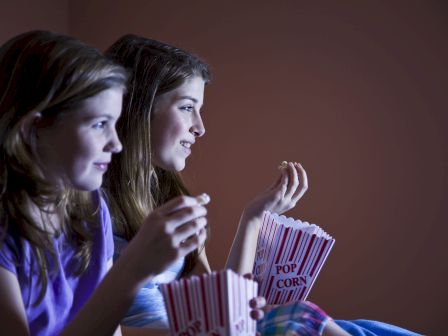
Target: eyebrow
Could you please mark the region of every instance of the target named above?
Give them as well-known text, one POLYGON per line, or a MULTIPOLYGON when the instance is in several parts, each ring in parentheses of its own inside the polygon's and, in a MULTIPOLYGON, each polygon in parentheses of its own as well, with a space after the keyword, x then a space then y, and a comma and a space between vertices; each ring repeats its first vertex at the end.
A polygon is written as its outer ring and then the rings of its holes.
POLYGON ((96 116, 92 115, 88 115, 83 118, 84 120, 88 121, 96 119, 102 119, 104 118, 108 120, 112 120, 114 118, 111 115, 107 114, 101 114, 103 115, 98 115, 96 116))
POLYGON ((183 96, 179 97, 179 100, 186 99, 193 101, 194 103, 198 103, 198 100, 197 99, 190 96, 183 96))

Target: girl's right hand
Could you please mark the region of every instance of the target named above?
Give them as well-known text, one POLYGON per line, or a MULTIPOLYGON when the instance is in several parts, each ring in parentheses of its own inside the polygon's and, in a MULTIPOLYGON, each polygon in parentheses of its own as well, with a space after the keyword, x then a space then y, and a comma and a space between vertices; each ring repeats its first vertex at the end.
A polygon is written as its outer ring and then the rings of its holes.
POLYGON ((308 189, 308 178, 306 172, 300 163, 292 162, 287 163, 285 160, 285 165, 280 168, 281 173, 275 183, 264 192, 256 196, 245 208, 243 216, 250 219, 256 217, 261 218, 264 211, 274 212, 278 214, 282 214, 290 210, 295 207, 297 203, 308 189))
POLYGON ((127 262, 132 263, 128 265, 137 279, 142 280, 161 273, 165 270, 178 259, 184 257, 191 252, 205 244, 207 219, 206 218, 207 211, 205 207, 199 203, 198 198, 187 196, 180 196, 171 200, 154 210, 145 220, 137 235, 133 238, 123 253, 122 257, 126 256, 127 262))

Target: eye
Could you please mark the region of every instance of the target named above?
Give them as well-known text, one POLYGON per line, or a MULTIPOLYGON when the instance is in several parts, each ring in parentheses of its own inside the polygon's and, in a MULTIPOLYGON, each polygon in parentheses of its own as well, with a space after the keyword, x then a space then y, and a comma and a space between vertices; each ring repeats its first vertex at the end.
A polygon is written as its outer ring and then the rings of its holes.
POLYGON ((180 109, 185 111, 188 112, 194 112, 194 108, 195 109, 193 105, 184 105, 183 107, 182 105, 180 109))
POLYGON ((92 128, 100 130, 104 129, 107 123, 107 121, 105 120, 103 121, 102 121, 95 123, 92 127, 92 128))

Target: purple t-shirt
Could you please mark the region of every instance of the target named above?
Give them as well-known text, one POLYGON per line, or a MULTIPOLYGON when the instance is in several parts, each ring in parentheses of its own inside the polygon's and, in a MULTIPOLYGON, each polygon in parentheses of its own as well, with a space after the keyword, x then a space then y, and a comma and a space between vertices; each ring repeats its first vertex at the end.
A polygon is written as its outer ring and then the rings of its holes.
POLYGON ((35 262, 30 267, 31 253, 29 242, 20 241, 23 248, 19 250, 12 237, 8 235, 0 247, 0 266, 15 274, 20 286, 31 335, 57 335, 79 311, 101 281, 107 271, 107 262, 112 259, 114 250, 110 215, 105 203, 101 198, 101 209, 100 213, 101 225, 97 225, 93 233, 93 243, 92 258, 88 268, 81 276, 76 276, 77 265, 76 251, 64 235, 60 235, 53 243, 57 256, 59 267, 57 274, 51 274, 43 300, 37 306, 33 305, 38 297, 40 286, 37 286, 37 275, 35 262), (31 284, 29 274, 32 274, 31 284))

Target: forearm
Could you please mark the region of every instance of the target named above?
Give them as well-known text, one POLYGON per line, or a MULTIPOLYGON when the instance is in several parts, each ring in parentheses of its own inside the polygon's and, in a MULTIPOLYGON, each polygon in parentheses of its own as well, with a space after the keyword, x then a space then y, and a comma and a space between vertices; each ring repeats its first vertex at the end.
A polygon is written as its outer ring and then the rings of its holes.
MULTIPOLYGON (((128 269, 128 263, 120 258, 107 274, 104 279, 78 314, 68 325, 60 335, 112 335, 118 327, 120 321, 131 304, 135 296, 143 283, 142 280, 133 279, 132 274, 128 269)), ((118 335, 122 334, 118 330, 118 335)))
POLYGON ((243 212, 240 221, 226 264, 226 268, 229 268, 240 274, 252 273, 253 265, 256 251, 258 236, 261 224, 261 220, 260 216, 249 216, 243 212))

